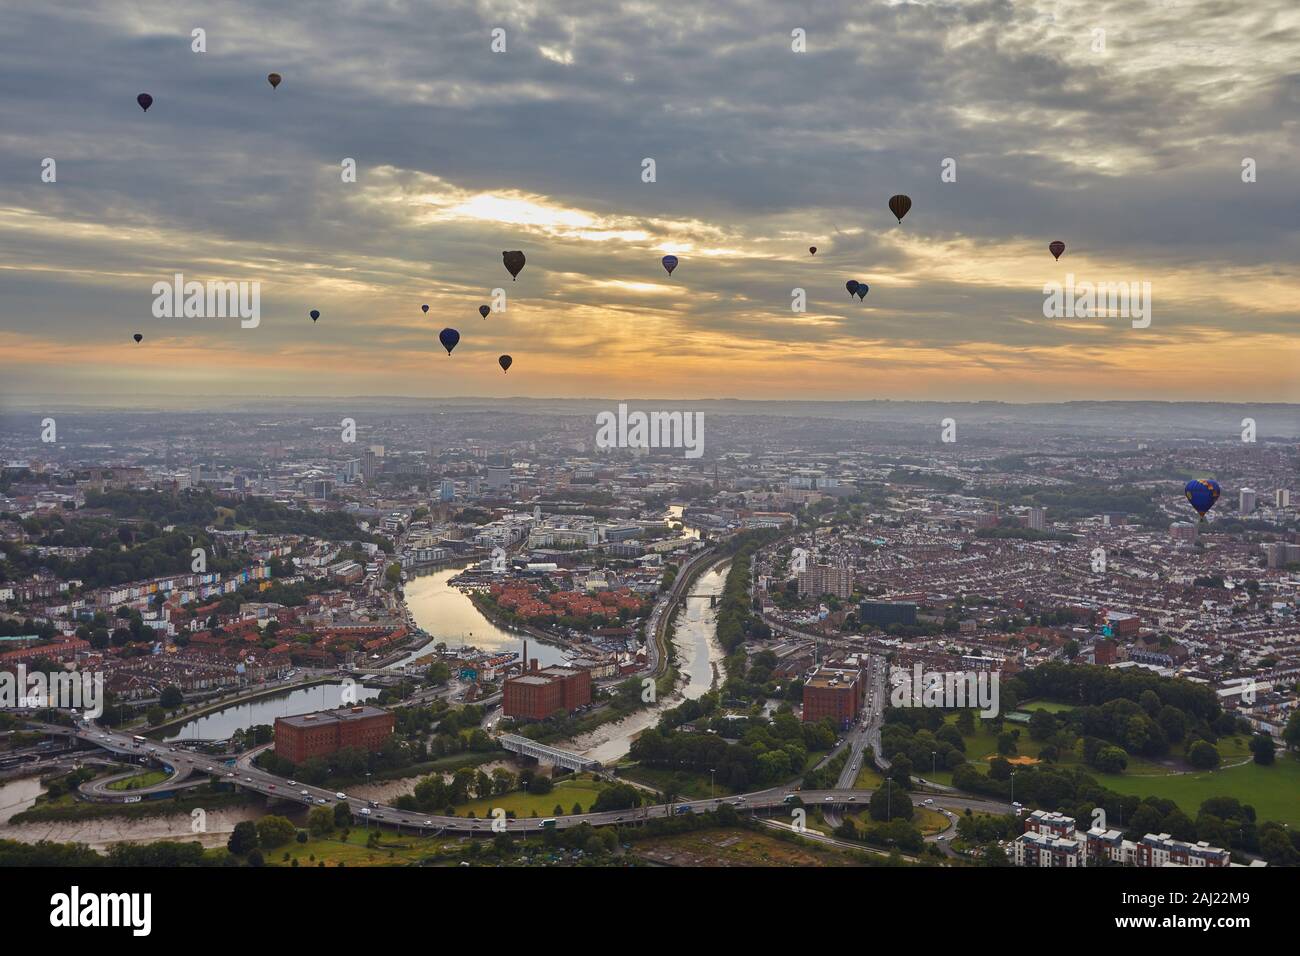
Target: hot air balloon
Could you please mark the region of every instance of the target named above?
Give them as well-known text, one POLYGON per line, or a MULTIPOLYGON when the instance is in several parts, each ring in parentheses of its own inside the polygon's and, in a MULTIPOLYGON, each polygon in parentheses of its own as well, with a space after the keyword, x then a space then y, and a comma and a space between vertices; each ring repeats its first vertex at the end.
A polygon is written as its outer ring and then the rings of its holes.
POLYGON ((846 283, 846 288, 851 298, 856 294, 859 283, 855 280, 850 279, 846 283))
POLYGON ((309 314, 313 322, 314 322, 319 318, 320 314, 319 310, 311 310, 309 314))
POLYGON ((900 223, 910 209, 912 204, 910 197, 900 194, 896 194, 889 199, 888 205, 890 210, 897 218, 900 223))
POLYGON ((526 262, 525 254, 521 251, 506 251, 502 253, 505 267, 512 276, 512 281, 515 280, 524 267, 526 262))
POLYGON ((139 104, 143 111, 147 112, 153 102, 153 97, 147 93, 140 93, 137 97, 137 103, 139 104))
POLYGON ((485 304, 480 306, 478 311, 485 320, 491 311, 490 306, 485 304))
POLYGON ((813 246, 809 246, 809 251, 810 255, 815 255, 817 251, 817 247, 813 246))
POLYGON ((673 255, 666 255, 661 259, 662 264, 670 276, 678 264, 678 258, 673 255))
POLYGON ((499 357, 498 361, 503 371, 503 373, 508 371, 512 364, 513 360, 511 356, 507 354, 504 354, 499 357))
POLYGON ((1205 516, 1221 496, 1221 489, 1217 481, 1210 479, 1195 479, 1188 482, 1184 491, 1185 497, 1201 517, 1201 521, 1205 521, 1205 516))
POLYGON ((856 293, 860 301, 864 299, 869 290, 868 284, 862 282, 858 282, 856 290, 856 293))
POLYGON ((268 81, 273 88, 274 89, 278 87, 282 79, 281 74, 273 72, 267 76, 268 81))
POLYGON ((1060 256, 1065 250, 1065 243, 1057 239, 1049 244, 1049 250, 1054 256, 1056 260, 1059 260, 1060 256))
POLYGON ((429 310, 429 306, 426 304, 422 304, 421 308, 423 313, 427 313, 429 310))
POLYGON ((444 328, 439 334, 439 338, 441 343, 446 350, 449 356, 460 340, 460 335, 457 330, 450 328, 444 328))
POLYGON ((134 333, 133 338, 136 343, 140 343, 143 339, 143 335, 139 333, 134 333))

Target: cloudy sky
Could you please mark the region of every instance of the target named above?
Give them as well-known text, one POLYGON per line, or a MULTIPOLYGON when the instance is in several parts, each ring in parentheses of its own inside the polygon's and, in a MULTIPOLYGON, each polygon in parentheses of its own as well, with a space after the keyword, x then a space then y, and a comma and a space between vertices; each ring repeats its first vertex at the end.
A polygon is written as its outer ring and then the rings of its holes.
POLYGON ((4 0, 0 19, 0 402, 48 396, 343 395, 1010 400, 1041 401, 1126 398, 1300 401, 1300 73, 1300 7, 1292 0, 872 2, 471 2, 22 3, 4 0), (261 325, 251 329, 230 318, 154 318, 152 286, 178 272, 190 281, 260 282, 261 325), (1074 281, 1151 283, 1153 307, 1148 329, 1121 317, 1044 318, 1044 285, 1074 281), (523 249, 529 263, 515 283, 501 265, 501 250, 523 249), (886 208, 895 192, 915 202, 901 226, 886 208), (436 339, 444 325, 463 335, 450 359, 436 339), (479 318, 494 289, 506 290, 506 311, 479 318), (871 286, 865 301, 849 298, 843 283, 856 277, 871 286), (343 183, 343 159, 356 160, 357 182, 343 183), (42 182, 44 158, 55 159, 57 182, 42 182), (791 311, 794 289, 806 290, 807 311, 791 311), (643 159, 654 159, 657 182, 642 182, 643 159), (956 182, 940 180, 946 158, 956 160, 956 182), (659 263, 667 252, 681 260, 670 278, 659 263), (504 29, 506 52, 492 52, 493 29, 504 29), (1058 263, 1046 249, 1057 238, 1068 246, 1058 263), (1254 159, 1257 182, 1242 182, 1245 159, 1254 159), (193 52, 195 28, 206 31, 206 52, 193 52), (147 114, 135 102, 144 90, 155 98, 147 114))

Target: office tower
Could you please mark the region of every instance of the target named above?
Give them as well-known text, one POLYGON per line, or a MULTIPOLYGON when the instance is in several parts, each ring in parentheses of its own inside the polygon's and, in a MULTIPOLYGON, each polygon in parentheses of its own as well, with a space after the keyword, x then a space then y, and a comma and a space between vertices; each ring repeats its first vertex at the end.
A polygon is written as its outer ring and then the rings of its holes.
POLYGON ((1256 493, 1253 489, 1247 488, 1240 489, 1239 512, 1243 514, 1248 514, 1253 512, 1256 507, 1256 493))
POLYGON ((1275 495, 1275 503, 1277 508, 1286 508, 1290 506, 1290 491, 1287 489, 1277 489, 1275 495))

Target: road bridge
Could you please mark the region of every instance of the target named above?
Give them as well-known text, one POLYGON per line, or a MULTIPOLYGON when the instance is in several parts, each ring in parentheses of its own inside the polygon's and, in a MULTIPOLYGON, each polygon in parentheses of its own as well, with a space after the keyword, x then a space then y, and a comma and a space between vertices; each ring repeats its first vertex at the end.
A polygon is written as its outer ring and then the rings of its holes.
POLYGON ((497 738, 497 742, 506 750, 572 771, 598 770, 602 767, 599 762, 576 754, 541 744, 522 736, 510 734, 504 734, 497 738))

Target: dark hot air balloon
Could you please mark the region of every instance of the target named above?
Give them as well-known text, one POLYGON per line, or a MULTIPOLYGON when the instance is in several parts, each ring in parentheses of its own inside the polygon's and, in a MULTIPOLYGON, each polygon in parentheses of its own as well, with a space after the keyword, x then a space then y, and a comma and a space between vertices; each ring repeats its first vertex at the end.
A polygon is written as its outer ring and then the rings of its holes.
POLYGON ((491 310, 489 306, 485 304, 480 306, 478 310, 481 316, 485 319, 489 314, 491 310))
POLYGON ((311 310, 309 314, 313 322, 315 322, 319 318, 320 314, 319 310, 311 310))
POLYGON ((1184 489, 1185 497, 1201 517, 1201 521, 1205 521, 1205 516, 1221 496, 1221 489, 1217 481, 1210 479, 1195 479, 1188 482, 1184 489))
POLYGON ((1057 261, 1065 250, 1065 243, 1057 239, 1049 244, 1049 250, 1054 256, 1057 261))
POLYGON ((897 218, 900 223, 910 209, 912 204, 910 197, 900 194, 896 194, 889 199, 888 205, 890 210, 897 218))
POLYGON ((856 290, 856 293, 860 301, 864 299, 869 290, 868 284, 862 282, 858 282, 856 290))
POLYGON ((809 251, 810 255, 815 255, 817 251, 817 247, 813 246, 809 246, 809 251))
POLYGON ((508 371, 512 364, 513 360, 511 356, 507 354, 504 354, 499 357, 498 361, 503 371, 503 373, 508 371))
POLYGON ((428 313, 430 307, 426 304, 422 304, 421 308, 423 313, 428 313))
POLYGON ((670 276, 677 266, 679 261, 677 257, 673 255, 666 255, 661 260, 662 264, 670 276))
POLYGON ((439 338, 441 343, 446 350, 449 356, 460 340, 460 335, 457 330, 450 328, 444 328, 439 334, 439 338))
POLYGON ((139 104, 143 111, 147 112, 153 102, 153 97, 147 93, 142 93, 137 96, 137 103, 139 104))
POLYGON ((142 334, 138 333, 133 334, 133 338, 136 343, 140 343, 143 338, 142 334))
POLYGON ((846 283, 846 288, 851 298, 856 294, 859 283, 855 280, 850 279, 846 283))
POLYGON ((278 87, 282 79, 281 75, 279 73, 273 72, 267 76, 268 81, 273 88, 274 89, 278 87))
POLYGON ((505 267, 512 276, 512 281, 515 280, 526 264, 526 259, 523 251, 506 251, 502 253, 505 267))

